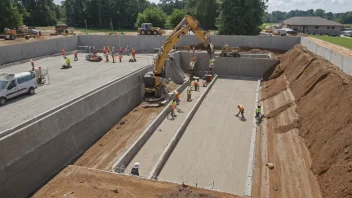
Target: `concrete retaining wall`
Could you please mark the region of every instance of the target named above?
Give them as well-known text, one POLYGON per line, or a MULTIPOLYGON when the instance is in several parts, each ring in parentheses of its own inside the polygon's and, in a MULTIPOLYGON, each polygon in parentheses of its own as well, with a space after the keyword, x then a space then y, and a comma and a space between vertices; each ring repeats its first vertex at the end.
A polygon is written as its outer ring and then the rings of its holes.
POLYGON ((24 197, 30 193, 42 184, 76 157, 83 152, 112 127, 126 114, 139 105, 144 96, 143 76, 146 72, 151 70, 151 66, 147 66, 143 68, 103 86, 99 90, 95 90, 85 97, 78 100, 38 120, 33 123, 10 134, 0 139, 0 191, 1 197, 24 197))
MULTIPOLYGON (((215 73, 220 76, 230 76, 253 77, 257 77, 257 78, 261 77, 264 72, 268 69, 274 65, 279 63, 279 60, 262 58, 245 58, 223 57, 215 57, 214 70, 215 73)), ((195 53, 195 54, 187 52, 179 52, 181 56, 180 59, 182 68, 184 71, 188 71, 190 61, 193 56, 197 57, 197 62, 195 68, 195 73, 199 76, 203 76, 208 69, 209 65, 209 58, 208 54, 204 53, 195 53)))
POLYGON ((326 48, 314 42, 307 38, 303 37, 302 36, 301 43, 301 44, 314 54, 321 56, 332 63, 333 64, 338 67, 346 73, 352 75, 352 59, 337 52, 326 48))
POLYGON ((0 65, 15 62, 33 58, 50 55, 60 53, 63 48, 66 51, 71 51, 77 48, 77 36, 68 36, 70 37, 59 38, 27 43, 11 45, 3 46, 0 47, 0 65))
MULTIPOLYGON (((139 138, 135 141, 133 145, 131 145, 129 149, 117 160, 112 167, 112 168, 115 172, 119 172, 120 169, 121 171, 121 167, 127 167, 132 160, 137 154, 144 145, 153 134, 155 131, 167 116, 170 112, 170 109, 168 104, 153 122, 152 122, 139 138)), ((176 89, 180 94, 189 84, 189 80, 176 89)), ((170 96, 168 101, 170 101, 172 97, 171 98, 170 96)))

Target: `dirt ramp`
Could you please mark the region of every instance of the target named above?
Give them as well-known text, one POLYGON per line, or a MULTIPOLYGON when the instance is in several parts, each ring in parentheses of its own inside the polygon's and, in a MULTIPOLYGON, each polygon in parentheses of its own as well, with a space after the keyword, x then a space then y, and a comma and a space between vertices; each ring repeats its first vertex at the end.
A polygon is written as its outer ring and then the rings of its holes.
MULTIPOLYGON (((352 197, 352 118, 351 114, 352 108, 352 78, 330 63, 318 56, 312 54, 300 45, 296 46, 280 58, 281 62, 274 70, 271 74, 266 74, 272 82, 279 82, 279 79, 285 76, 297 104, 296 111, 300 118, 299 134, 303 137, 311 155, 312 159, 311 169, 318 179, 323 197, 336 197, 343 198, 352 197)), ((271 90, 274 90, 276 86, 278 91, 283 89, 280 83, 276 83, 271 90)), ((275 95, 275 93, 271 93, 268 95, 275 95)))

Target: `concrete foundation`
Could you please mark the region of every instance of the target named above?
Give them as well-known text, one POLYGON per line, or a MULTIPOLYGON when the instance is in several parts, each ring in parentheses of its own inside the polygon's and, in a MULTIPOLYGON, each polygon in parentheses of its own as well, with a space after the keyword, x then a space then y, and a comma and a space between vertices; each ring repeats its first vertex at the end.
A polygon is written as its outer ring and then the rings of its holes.
MULTIPOLYGON (((216 56, 214 64, 214 71, 217 75, 222 76, 236 76, 247 77, 260 78, 265 71, 274 65, 279 64, 279 60, 266 58, 248 58, 254 56, 247 55, 247 58, 239 57, 241 58, 227 57, 222 57, 216 56)), ((209 70, 209 58, 208 54, 203 52, 197 53, 183 52, 179 52, 180 56, 181 66, 184 71, 188 71, 190 62, 192 57, 194 56, 198 59, 195 67, 195 75, 202 76, 206 73, 204 72, 209 70)))
POLYGON ((122 78, 116 80, 106 86, 102 86, 99 90, 95 90, 88 95, 36 121, 31 124, 16 131, 0 139, 0 185, 1 195, 11 195, 8 197, 23 197, 29 194, 67 164, 90 146, 113 126, 126 114, 138 105, 142 100, 144 96, 143 76, 146 72, 151 70, 151 66, 146 66, 122 78))

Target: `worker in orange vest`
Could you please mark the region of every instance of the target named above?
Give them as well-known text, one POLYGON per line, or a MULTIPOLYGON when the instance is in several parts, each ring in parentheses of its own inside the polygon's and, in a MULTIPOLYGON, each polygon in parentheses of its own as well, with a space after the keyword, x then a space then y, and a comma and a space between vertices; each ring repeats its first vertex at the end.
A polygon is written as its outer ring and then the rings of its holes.
POLYGON ((65 58, 65 50, 63 48, 61 52, 63 57, 65 58))
POLYGON ((34 62, 31 58, 31 62, 30 60, 32 68, 32 72, 33 71, 35 70, 34 66, 35 68, 34 62))
POLYGON ((132 48, 132 57, 135 61, 135 53, 136 53, 134 48, 132 48))
POLYGON ((176 91, 174 92, 175 96, 175 99, 177 104, 179 104, 180 100, 180 96, 178 91, 176 91))
POLYGON ((195 91, 199 91, 199 87, 198 82, 197 80, 194 80, 194 85, 195 91))
POLYGON ((175 119, 176 116, 174 111, 176 107, 176 102, 174 99, 173 102, 170 103, 171 114, 170 112, 171 116, 172 121, 174 119, 175 119))
POLYGON ((74 52, 74 61, 78 61, 78 53, 76 49, 74 52))
POLYGON ((240 113, 243 119, 245 118, 244 115, 244 109, 243 105, 238 104, 237 106, 239 110, 238 114, 236 114, 237 117, 240 113))
POLYGON ((103 52, 104 56, 105 55, 107 51, 106 47, 104 45, 103 52))

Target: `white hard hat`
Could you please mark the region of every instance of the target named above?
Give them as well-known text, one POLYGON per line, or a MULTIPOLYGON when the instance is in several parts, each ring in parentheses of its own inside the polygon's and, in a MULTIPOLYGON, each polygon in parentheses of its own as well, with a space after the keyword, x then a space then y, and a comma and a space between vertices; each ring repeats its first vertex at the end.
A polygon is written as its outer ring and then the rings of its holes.
POLYGON ((138 162, 136 162, 133 167, 134 168, 135 168, 139 169, 140 165, 140 163, 138 162))

